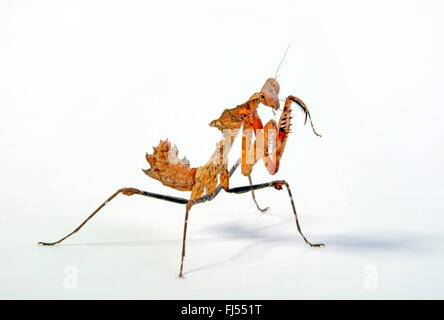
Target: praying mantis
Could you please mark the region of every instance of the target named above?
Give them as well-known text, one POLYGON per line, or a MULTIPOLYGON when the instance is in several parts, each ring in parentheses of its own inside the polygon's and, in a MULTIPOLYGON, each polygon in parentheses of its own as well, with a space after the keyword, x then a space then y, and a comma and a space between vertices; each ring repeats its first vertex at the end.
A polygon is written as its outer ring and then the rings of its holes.
POLYGON ((56 242, 39 242, 40 245, 49 246, 58 244, 78 231, 98 212, 120 193, 126 196, 140 195, 185 205, 185 216, 183 232, 181 259, 179 277, 183 278, 183 270, 189 212, 194 205, 214 199, 222 189, 228 193, 239 194, 250 192, 258 209, 263 212, 269 208, 261 209, 256 200, 254 191, 270 187, 280 191, 285 186, 288 193, 295 218, 297 228, 306 243, 312 247, 322 247, 322 243, 314 244, 307 240, 301 229, 289 184, 284 180, 277 180, 266 183, 258 184, 252 184, 251 173, 254 166, 262 159, 267 170, 272 176, 278 172, 281 160, 290 132, 292 113, 291 105, 295 103, 302 109, 305 115, 305 124, 309 118, 313 133, 321 137, 314 128, 310 113, 307 107, 301 99, 291 95, 287 97, 278 124, 273 119, 263 125, 257 111, 260 104, 272 108, 273 112, 280 109, 279 92, 281 88, 275 77, 267 79, 260 91, 252 95, 246 102, 231 109, 225 109, 219 118, 211 122, 210 126, 219 129, 223 135, 223 139, 218 142, 215 150, 206 164, 196 168, 192 168, 187 160, 178 158, 178 149, 167 140, 160 141, 157 147, 153 147, 153 153, 145 155, 150 168, 142 171, 148 176, 171 188, 182 191, 192 191, 189 199, 154 193, 133 188, 123 188, 119 189, 107 199, 73 231, 56 242), (242 130, 242 149, 241 156, 229 171, 227 157, 234 141, 242 130), (231 188, 229 182, 231 176, 241 164, 241 173, 249 178, 249 185, 231 188))

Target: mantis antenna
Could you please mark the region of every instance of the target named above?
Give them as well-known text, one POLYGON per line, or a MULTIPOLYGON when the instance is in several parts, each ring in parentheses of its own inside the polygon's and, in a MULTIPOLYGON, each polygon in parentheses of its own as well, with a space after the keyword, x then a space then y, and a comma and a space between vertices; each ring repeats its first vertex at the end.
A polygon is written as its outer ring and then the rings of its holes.
POLYGON ((281 65, 285 58, 287 53, 288 52, 291 45, 291 44, 290 42, 280 62, 276 71, 275 76, 274 78, 277 79, 278 77, 278 75, 277 74, 281 66, 281 65))

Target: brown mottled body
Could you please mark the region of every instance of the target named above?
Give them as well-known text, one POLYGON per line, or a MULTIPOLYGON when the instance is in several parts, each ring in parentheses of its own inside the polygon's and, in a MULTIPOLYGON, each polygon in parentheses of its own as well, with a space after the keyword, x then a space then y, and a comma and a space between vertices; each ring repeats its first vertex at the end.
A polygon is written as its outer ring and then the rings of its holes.
MULTIPOLYGON (((257 109, 260 103, 262 103, 275 109, 279 109, 279 101, 278 97, 279 89, 279 84, 275 79, 269 78, 259 93, 253 94, 248 101, 231 109, 225 109, 219 118, 211 122, 210 126, 219 129, 224 134, 224 138, 217 143, 215 151, 207 163, 203 166, 196 168, 190 168, 188 163, 185 163, 176 156, 178 152, 176 146, 172 147, 168 140, 160 142, 158 146, 154 148, 154 153, 145 155, 151 168, 147 170, 143 170, 147 175, 161 182, 165 185, 183 191, 192 191, 190 199, 194 200, 199 198, 203 195, 213 194, 219 182, 220 181, 225 190, 229 188, 229 181, 226 159, 234 139, 241 128, 248 129, 253 128, 261 129, 258 125, 259 117, 257 113, 257 109)), ((249 175, 251 168, 247 174, 243 168, 244 175, 249 175)), ((259 159, 255 159, 254 164, 259 159)))
MULTIPOLYGON (((142 171, 148 176, 159 181, 164 185, 182 191, 192 191, 189 200, 181 198, 153 193, 133 188, 120 188, 100 206, 80 225, 71 233, 57 241, 51 243, 39 242, 43 245, 56 245, 75 233, 100 210, 120 193, 129 196, 136 194, 186 205, 180 271, 179 276, 183 277, 183 263, 185 255, 185 245, 189 213, 193 205, 211 200, 217 195, 222 188, 229 193, 240 193, 251 192, 258 209, 262 211, 256 201, 254 190, 271 187, 280 191, 284 185, 287 189, 298 229, 307 244, 317 247, 323 244, 311 244, 303 234, 299 224, 293 199, 288 183, 284 179, 261 184, 253 185, 250 174, 255 164, 262 158, 269 173, 273 175, 279 170, 279 164, 290 132, 291 120, 291 106, 293 102, 299 105, 305 113, 305 122, 311 116, 305 104, 298 98, 293 96, 288 96, 278 123, 272 120, 263 125, 257 111, 258 106, 262 104, 275 110, 279 110, 279 85, 275 78, 269 78, 259 92, 252 95, 246 102, 231 109, 225 109, 219 118, 211 122, 210 126, 219 129, 224 136, 216 145, 215 150, 205 165, 193 169, 186 159, 179 160, 177 147, 171 144, 168 140, 160 141, 157 147, 153 147, 153 153, 145 155, 150 168, 142 171), (228 154, 232 147, 233 142, 242 129, 242 157, 228 172, 228 154), (249 177, 250 186, 230 188, 228 180, 241 162, 242 174, 249 177)), ((318 135, 315 130, 311 122, 314 133, 318 135)))
POLYGON ((171 143, 167 140, 164 141, 161 141, 157 147, 153 147, 154 151, 152 155, 146 153, 146 159, 151 168, 147 170, 143 170, 143 172, 152 178, 158 180, 167 186, 182 191, 191 191, 195 183, 195 179, 197 168, 191 168, 188 162, 184 160, 180 160, 177 155, 178 151, 176 146, 171 147, 171 143))
POLYGON ((262 158, 266 167, 270 174, 274 174, 278 171, 281 158, 290 132, 291 120, 291 102, 297 102, 306 113, 306 121, 309 114, 308 110, 301 100, 293 96, 288 97, 278 124, 273 119, 263 126, 257 110, 260 103, 278 110, 280 105, 278 96, 280 88, 278 83, 273 77, 266 81, 260 92, 253 94, 247 102, 230 109, 225 109, 219 118, 210 122, 210 126, 218 129, 224 134, 224 138, 217 143, 214 153, 205 165, 197 168, 190 168, 188 164, 178 159, 176 147, 171 148, 169 141, 161 141, 158 146, 154 148, 154 154, 146 156, 151 168, 143 171, 149 176, 162 182, 163 184, 182 191, 192 191, 190 200, 195 200, 204 195, 210 195, 214 193, 219 181, 225 190, 229 188, 229 178, 227 174, 227 156, 231 149, 232 142, 242 127, 243 128, 242 143, 242 174, 246 176, 250 175, 254 165, 262 158), (270 132, 276 133, 274 150, 268 150, 268 142, 270 138, 270 132), (252 143, 254 133, 256 140, 252 143))

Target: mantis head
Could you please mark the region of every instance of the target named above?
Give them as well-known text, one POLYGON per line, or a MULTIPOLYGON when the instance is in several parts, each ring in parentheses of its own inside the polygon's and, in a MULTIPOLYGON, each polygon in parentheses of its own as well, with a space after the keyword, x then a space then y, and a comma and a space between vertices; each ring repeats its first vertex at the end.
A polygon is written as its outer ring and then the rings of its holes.
POLYGON ((279 96, 280 87, 278 81, 274 78, 269 78, 265 83, 262 88, 260 92, 261 103, 274 109, 274 110, 278 110, 280 107, 279 99, 278 94, 279 96))

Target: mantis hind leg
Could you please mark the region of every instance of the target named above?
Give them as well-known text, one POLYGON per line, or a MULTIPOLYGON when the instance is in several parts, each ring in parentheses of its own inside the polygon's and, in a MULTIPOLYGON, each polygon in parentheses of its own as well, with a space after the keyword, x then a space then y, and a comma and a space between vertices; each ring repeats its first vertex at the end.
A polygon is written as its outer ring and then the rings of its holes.
POLYGON ((183 278, 183 266, 185 254, 185 248, 186 240, 187 228, 189 212, 193 204, 194 204, 192 200, 191 201, 187 203, 186 208, 185 219, 184 224, 184 228, 182 245, 182 249, 181 262, 180 269, 179 278, 183 278))
POLYGON ((53 242, 38 242, 39 245, 52 246, 60 243, 69 237, 76 233, 96 214, 107 204, 119 194, 121 193, 127 196, 130 196, 136 194, 140 195, 159 199, 175 203, 184 204, 188 203, 187 199, 165 195, 158 194, 145 191, 134 188, 121 188, 113 194, 104 202, 89 216, 74 230, 70 233, 57 241, 53 242))
MULTIPOLYGON (((180 204, 186 204, 186 210, 184 228, 180 273, 179 276, 183 278, 183 265, 185 254, 185 249, 186 235, 189 212, 192 206, 193 205, 213 200, 219 193, 224 188, 219 184, 216 188, 213 194, 206 195, 194 200, 189 200, 177 197, 148 192, 134 188, 122 188, 118 190, 108 198, 72 232, 55 242, 38 242, 39 245, 52 246, 60 243, 77 232, 96 214, 108 203, 121 193, 127 196, 130 196, 136 194, 180 204)), ((230 178, 239 166, 241 161, 239 158, 236 163, 233 165, 228 174, 230 178)))

